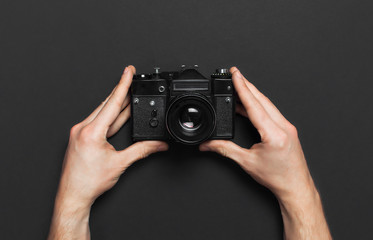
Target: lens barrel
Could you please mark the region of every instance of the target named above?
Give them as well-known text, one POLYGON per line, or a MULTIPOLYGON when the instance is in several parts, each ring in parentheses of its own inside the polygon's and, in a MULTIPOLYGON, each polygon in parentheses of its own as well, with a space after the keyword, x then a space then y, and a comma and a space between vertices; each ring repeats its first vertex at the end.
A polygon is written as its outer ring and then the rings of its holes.
POLYGON ((215 129, 216 123, 216 114, 214 108, 205 96, 192 93, 194 94, 185 94, 178 97, 173 101, 171 103, 166 113, 166 127, 171 136, 178 141, 187 144, 198 144, 206 140, 211 136, 215 129))

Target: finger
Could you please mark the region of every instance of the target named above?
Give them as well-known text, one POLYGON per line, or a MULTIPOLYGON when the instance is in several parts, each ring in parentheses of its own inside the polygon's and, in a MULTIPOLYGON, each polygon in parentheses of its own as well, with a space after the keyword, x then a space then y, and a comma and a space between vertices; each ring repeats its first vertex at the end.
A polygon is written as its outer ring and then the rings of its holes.
POLYGON ((120 113, 125 100, 132 81, 133 74, 135 73, 135 68, 132 66, 128 66, 125 70, 117 87, 107 102, 97 116, 92 122, 95 128, 99 129, 99 132, 104 131, 106 136, 107 131, 111 125, 113 123, 120 113))
POLYGON ((231 141, 225 140, 211 140, 201 144, 199 148, 201 152, 202 151, 212 151, 217 153, 225 157, 227 157, 235 161, 240 164, 241 164, 244 159, 246 159, 250 150, 248 150, 239 146, 231 141))
MULTIPOLYGON (((282 125, 283 125, 288 123, 287 119, 283 116, 276 106, 262 93, 250 82, 243 76, 244 81, 246 85, 250 90, 256 98, 262 105, 263 107, 271 117, 274 121, 282 125)), ((230 69, 231 72, 236 72, 234 71, 238 70, 235 66, 230 69)))
POLYGON ((278 127, 273 121, 261 104, 255 97, 248 87, 246 85, 242 75, 236 67, 235 70, 232 74, 232 79, 234 86, 239 98, 247 113, 247 115, 250 120, 257 129, 261 136, 263 141, 269 135, 274 132, 277 132, 278 127))
POLYGON ((129 105, 130 101, 130 96, 128 93, 127 96, 126 96, 124 101, 123 102, 122 106, 121 107, 121 111, 123 111, 123 109, 129 105))
POLYGON ((107 98, 92 112, 87 118, 82 121, 82 122, 84 126, 90 123, 97 115, 101 110, 103 107, 107 102, 112 95, 115 90, 117 86, 115 86, 115 87, 107 98))
MULTIPOLYGON (((88 124, 94 120, 95 118, 99 113, 110 98, 112 94, 108 96, 105 101, 100 104, 100 106, 95 109, 96 110, 89 115, 83 122, 83 126, 87 125, 88 124)), ((131 96, 127 95, 121 107, 121 111, 122 110, 128 105, 130 100, 130 97, 131 96)))
POLYGON ((124 150, 118 152, 119 160, 124 168, 129 166, 134 162, 140 159, 142 159, 150 155, 150 154, 155 153, 160 151, 164 151, 168 150, 168 147, 167 143, 160 141, 140 141, 142 142, 137 142, 124 150))
POLYGON ((111 137, 112 136, 118 132, 122 126, 126 123, 130 116, 130 110, 131 112, 130 105, 129 103, 123 111, 122 111, 114 122, 110 127, 107 133, 107 138, 111 137))

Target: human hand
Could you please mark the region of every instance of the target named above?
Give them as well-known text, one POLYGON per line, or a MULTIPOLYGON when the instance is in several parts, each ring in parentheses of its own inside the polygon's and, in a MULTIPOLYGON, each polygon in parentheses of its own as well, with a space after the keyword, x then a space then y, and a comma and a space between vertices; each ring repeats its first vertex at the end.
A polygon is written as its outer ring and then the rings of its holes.
POLYGON ((146 157, 150 154, 155 152, 167 150, 168 146, 165 142, 157 141, 150 141, 138 142, 127 148, 118 152, 106 139, 116 133, 130 117, 130 98, 128 93, 135 70, 134 66, 129 66, 125 70, 119 83, 105 101, 89 116, 83 121, 74 126, 71 130, 69 142, 64 161, 60 185, 59 190, 59 194, 63 194, 70 199, 88 204, 92 204, 97 197, 114 186, 123 172, 135 161, 146 157))
POLYGON ((200 151, 214 151, 232 159, 236 162, 258 182, 271 190, 276 196, 280 198, 297 193, 303 193, 305 189, 312 189, 314 185, 310 175, 297 133, 296 129, 279 111, 268 98, 263 95, 255 86, 245 79, 237 68, 234 67, 230 69, 232 76, 232 80, 241 103, 237 103, 236 109, 237 113, 249 118, 258 131, 261 137, 261 142, 252 146, 250 149, 243 148, 230 141, 222 140, 213 140, 200 145, 200 151))
POLYGON ((320 198, 316 189, 309 171, 307 165, 297 133, 296 128, 288 121, 285 118, 269 99, 262 94, 255 86, 245 79, 237 68, 234 67, 230 69, 232 76, 232 80, 239 98, 242 104, 238 103, 236 110, 239 114, 249 118, 258 131, 261 137, 261 142, 254 145, 249 149, 245 149, 230 141, 222 140, 213 140, 200 144, 200 151, 214 151, 235 161, 259 183, 271 190, 276 196, 279 201, 284 223, 284 239, 332 239, 324 215, 320 198))
POLYGON ((120 81, 106 100, 83 121, 72 128, 70 133, 70 137, 63 164, 61 177, 58 192, 56 197, 55 208, 50 231, 49 239, 89 239, 89 230, 88 223, 90 208, 97 197, 114 186, 123 172, 135 161, 146 157, 150 154, 160 151, 164 151, 168 149, 168 145, 164 142, 158 141, 150 141, 138 142, 123 150, 117 151, 106 139, 114 134, 120 129, 130 116, 130 98, 128 92, 136 69, 132 66, 128 66, 124 71, 120 81))

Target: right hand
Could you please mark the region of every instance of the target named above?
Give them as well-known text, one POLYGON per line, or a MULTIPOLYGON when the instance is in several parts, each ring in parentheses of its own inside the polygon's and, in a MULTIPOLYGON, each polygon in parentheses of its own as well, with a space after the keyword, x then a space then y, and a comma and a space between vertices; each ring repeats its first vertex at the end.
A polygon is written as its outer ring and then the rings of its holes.
POLYGON ((167 143, 160 141, 145 141, 135 143, 123 150, 116 150, 106 139, 117 133, 130 117, 130 96, 129 91, 132 81, 133 75, 136 71, 133 66, 127 66, 120 81, 113 91, 101 105, 90 115, 83 121, 72 128, 68 147, 66 151, 61 177, 57 200, 63 199, 72 202, 79 203, 89 208, 93 203, 97 197, 114 186, 117 182, 122 174, 131 164, 140 159, 144 158, 153 153, 161 151, 166 151, 168 147, 167 143))
POLYGON ((232 76, 232 80, 241 103, 237 103, 236 111, 243 116, 248 117, 253 124, 257 129, 261 137, 261 142, 252 146, 250 149, 243 148, 230 141, 224 140, 213 140, 200 144, 200 151, 213 151, 218 153, 235 161, 258 182, 268 188, 280 199, 299 197, 305 194, 311 194, 316 192, 297 134, 297 130, 280 112, 269 99, 262 94, 255 86, 245 79, 238 69, 234 67, 230 69, 232 76))

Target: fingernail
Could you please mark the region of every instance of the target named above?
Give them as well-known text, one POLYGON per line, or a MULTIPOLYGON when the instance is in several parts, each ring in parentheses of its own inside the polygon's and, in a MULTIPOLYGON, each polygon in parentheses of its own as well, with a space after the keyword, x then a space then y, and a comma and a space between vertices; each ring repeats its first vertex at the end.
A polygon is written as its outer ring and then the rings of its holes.
POLYGON ((238 69, 232 73, 234 74, 232 75, 236 75, 235 76, 242 79, 243 78, 241 73, 238 69))
POLYGON ((168 145, 167 145, 163 144, 165 145, 161 145, 158 147, 158 151, 164 151, 168 150, 168 145))
POLYGON ((129 67, 127 66, 124 71, 124 73, 127 73, 129 71, 129 67))
POLYGON ((234 66, 230 69, 231 73, 233 73, 239 69, 235 66, 234 66))

